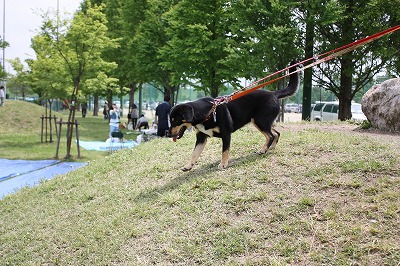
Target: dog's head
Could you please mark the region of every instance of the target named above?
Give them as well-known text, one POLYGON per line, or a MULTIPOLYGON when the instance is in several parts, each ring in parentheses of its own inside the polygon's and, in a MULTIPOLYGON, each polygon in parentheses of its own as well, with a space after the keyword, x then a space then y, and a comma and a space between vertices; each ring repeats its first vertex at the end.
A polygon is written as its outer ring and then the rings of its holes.
POLYGON ((170 125, 169 134, 173 139, 173 141, 175 141, 183 136, 186 129, 191 127, 193 122, 194 116, 194 111, 193 107, 187 104, 179 104, 172 108, 171 112, 170 113, 170 125))

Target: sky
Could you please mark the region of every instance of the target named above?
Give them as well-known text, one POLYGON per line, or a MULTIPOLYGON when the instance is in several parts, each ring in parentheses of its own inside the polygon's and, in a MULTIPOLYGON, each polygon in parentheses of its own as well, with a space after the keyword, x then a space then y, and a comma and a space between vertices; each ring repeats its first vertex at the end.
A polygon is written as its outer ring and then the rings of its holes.
MULTIPOLYGON (((0 33, 2 38, 3 38, 10 44, 5 50, 5 56, 6 60, 18 57, 23 61, 29 58, 35 58, 34 51, 30 48, 31 42, 31 38, 36 34, 42 23, 42 19, 40 15, 50 10, 57 11, 57 3, 58 3, 60 14, 65 17, 64 13, 66 12, 72 15, 79 7, 82 0, 0 0, 0 33), (5 24, 5 31, 3 29, 5 24)), ((6 61, 6 72, 13 72, 9 64, 6 61)), ((0 58, 3 59, 3 54, 1 50, 0 54, 0 58)))

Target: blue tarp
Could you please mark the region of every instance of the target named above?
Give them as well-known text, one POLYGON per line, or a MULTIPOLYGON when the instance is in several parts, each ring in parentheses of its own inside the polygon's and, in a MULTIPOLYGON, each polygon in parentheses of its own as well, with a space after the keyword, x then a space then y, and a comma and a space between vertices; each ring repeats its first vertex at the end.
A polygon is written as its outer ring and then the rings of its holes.
POLYGON ((79 146, 87 150, 106 151, 117 150, 129 148, 133 148, 139 144, 135 141, 118 142, 118 141, 111 142, 91 141, 83 141, 79 140, 79 146))
POLYGON ((40 183, 41 180, 50 179, 60 174, 64 174, 86 165, 86 163, 72 162, 61 162, 58 160, 16 160, 0 159, 0 199, 9 194, 14 192, 19 189, 25 187, 32 187, 40 183))

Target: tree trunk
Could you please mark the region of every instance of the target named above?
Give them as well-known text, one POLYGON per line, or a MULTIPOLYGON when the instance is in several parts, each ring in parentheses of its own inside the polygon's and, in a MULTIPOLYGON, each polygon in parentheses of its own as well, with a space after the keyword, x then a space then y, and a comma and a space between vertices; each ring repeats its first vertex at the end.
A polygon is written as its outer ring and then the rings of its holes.
POLYGON ((78 88, 79 84, 78 82, 75 86, 71 99, 70 104, 70 112, 68 120, 67 129, 67 153, 65 157, 67 159, 71 158, 71 149, 73 134, 75 119, 75 113, 77 102, 76 96, 78 92, 78 88))
MULTIPOLYGON (((350 119, 352 115, 351 112, 352 90, 352 79, 355 69, 353 62, 353 52, 348 53, 340 57, 340 89, 337 96, 339 100, 339 111, 338 116, 339 120, 344 121, 350 119)), ((354 1, 349 1, 346 7, 346 13, 348 14, 344 19, 339 25, 342 30, 341 36, 344 43, 350 43, 354 41, 355 35, 355 28, 353 24, 354 17, 350 14, 353 14, 356 7, 354 1)))
POLYGON ((351 58, 352 58, 351 53, 341 57, 340 61, 341 65, 340 82, 340 90, 338 95, 339 101, 339 111, 338 116, 339 120, 344 121, 352 118, 351 112, 352 90, 352 75, 354 72, 354 67, 351 58))
MULTIPOLYGON (((281 99, 280 102, 280 109, 279 114, 277 120, 277 122, 284 122, 285 120, 285 108, 284 110, 286 100, 285 99, 281 99)), ((279 91, 285 87, 285 83, 286 79, 282 79, 277 82, 278 88, 279 91)))
POLYGON ((94 107, 93 110, 93 116, 98 116, 99 108, 99 98, 98 94, 95 94, 93 99, 93 103, 94 107))
POLYGON ((174 85, 168 85, 170 86, 166 86, 165 91, 165 95, 170 95, 171 99, 170 103, 172 107, 175 103, 178 101, 178 97, 179 89, 181 87, 174 85))
MULTIPOLYGON (((310 120, 311 110, 312 83, 312 68, 304 69, 303 91, 302 112, 302 120, 310 120)), ((313 54, 314 34, 314 18, 311 16, 310 11, 306 11, 307 14, 306 23, 305 50, 305 55, 306 59, 313 57, 314 53, 313 54)))
POLYGON ((137 88, 136 83, 132 83, 130 84, 129 99, 129 105, 130 105, 129 107, 133 106, 134 102, 134 95, 136 88, 137 88))
POLYGON ((219 89, 218 88, 219 82, 216 81, 216 73, 215 69, 212 68, 210 71, 210 93, 212 98, 217 98, 219 93, 219 89))

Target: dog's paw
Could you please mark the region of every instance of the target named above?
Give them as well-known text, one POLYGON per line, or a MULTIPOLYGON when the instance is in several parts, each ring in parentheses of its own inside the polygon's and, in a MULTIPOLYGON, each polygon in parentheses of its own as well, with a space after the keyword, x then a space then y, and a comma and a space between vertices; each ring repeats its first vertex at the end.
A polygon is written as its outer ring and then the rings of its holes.
POLYGON ((224 170, 228 168, 228 163, 223 163, 225 164, 221 163, 220 163, 218 167, 220 170, 224 170))
POLYGON ((265 154, 267 152, 263 150, 260 150, 256 152, 256 154, 261 155, 265 154))
POLYGON ((181 169, 181 170, 185 172, 188 171, 189 171, 193 168, 193 164, 189 164, 185 166, 181 169))

